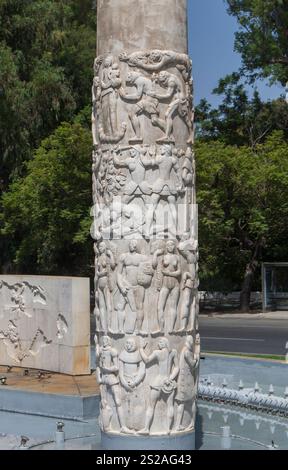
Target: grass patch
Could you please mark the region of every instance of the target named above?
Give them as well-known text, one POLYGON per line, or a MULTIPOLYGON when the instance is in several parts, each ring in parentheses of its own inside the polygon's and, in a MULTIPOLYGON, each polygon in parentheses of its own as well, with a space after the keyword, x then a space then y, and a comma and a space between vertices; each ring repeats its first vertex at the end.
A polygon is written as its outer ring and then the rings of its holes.
POLYGON ((254 358, 271 360, 280 361, 285 361, 285 356, 277 355, 256 354, 243 353, 225 352, 203 351, 203 353, 228 356, 248 358, 254 358))

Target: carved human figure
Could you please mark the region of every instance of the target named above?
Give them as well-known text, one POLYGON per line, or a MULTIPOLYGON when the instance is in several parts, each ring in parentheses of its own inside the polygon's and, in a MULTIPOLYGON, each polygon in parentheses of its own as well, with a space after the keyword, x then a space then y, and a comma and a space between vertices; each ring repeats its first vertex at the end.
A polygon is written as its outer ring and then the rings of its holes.
POLYGON ((125 348, 121 353, 119 357, 119 372, 120 382, 126 391, 131 392, 138 387, 143 380, 145 376, 146 370, 145 365, 143 361, 139 351, 137 347, 135 338, 130 337, 126 340, 125 348))
POLYGON ((20 283, 21 284, 15 284, 13 287, 13 293, 11 296, 11 300, 12 300, 14 304, 11 309, 13 313, 16 313, 18 319, 22 314, 30 318, 33 316, 26 310, 24 294, 25 289, 25 285, 20 283))
MULTIPOLYGON (((196 405, 195 384, 195 371, 197 367, 199 359, 194 356, 194 351, 193 336, 187 336, 186 340, 185 345, 181 352, 179 362, 179 372, 177 384, 177 393, 175 399, 177 403, 177 407, 175 427, 175 431, 182 431, 186 429, 186 427, 182 425, 183 415, 184 415, 185 405, 190 402, 196 405)), ((194 423, 194 420, 191 421, 194 423)))
POLYGON ((91 118, 92 130, 93 145, 94 149, 98 146, 97 133, 97 110, 99 106, 100 108, 101 98, 101 82, 99 77, 95 76, 93 80, 92 91, 92 114, 91 118))
POLYGON ((191 324, 191 330, 195 330, 195 325, 197 310, 197 293, 199 283, 198 278, 198 245, 197 241, 191 238, 189 232, 183 235, 178 247, 178 249, 187 262, 189 271, 184 272, 182 277, 181 288, 182 293, 181 296, 180 319, 180 331, 185 331, 189 324, 189 319, 191 324))
POLYGON ((176 212, 176 199, 178 195, 182 190, 182 184, 179 172, 179 165, 178 158, 173 155, 172 147, 169 145, 162 145, 159 152, 150 158, 150 163, 154 168, 158 168, 159 176, 153 184, 152 189, 153 193, 152 193, 146 214, 146 232, 148 237, 150 234, 157 207, 161 199, 167 200, 172 218, 171 224, 173 222, 176 232, 176 225, 177 221, 176 212), (175 178, 171 177, 174 172, 175 178))
POLYGON ((102 73, 100 78, 101 88, 101 103, 102 111, 103 115, 101 120, 102 124, 105 123, 104 129, 105 129, 107 134, 114 136, 117 132, 117 106, 118 90, 121 86, 120 70, 118 64, 114 62, 113 56, 107 56, 103 62, 102 73))
POLYGON ((176 381, 179 371, 177 352, 176 350, 170 350, 169 343, 167 338, 160 338, 158 341, 158 348, 148 356, 142 347, 140 351, 141 356, 146 365, 153 363, 157 363, 158 370, 150 384, 150 393, 146 415, 144 428, 139 431, 139 434, 144 435, 148 435, 152 425, 157 402, 162 398, 166 401, 167 405, 168 428, 166 433, 170 434, 173 425, 174 415, 174 399, 177 385, 176 381))
POLYGON ((93 199, 93 204, 95 204, 99 201, 100 191, 100 184, 99 173, 98 173, 101 166, 102 160, 102 154, 101 149, 94 149, 92 155, 92 179, 93 199))
POLYGON ((119 56, 120 61, 127 62, 130 67, 138 67, 150 72, 157 72, 168 66, 176 66, 182 73, 185 80, 189 77, 192 67, 192 63, 188 56, 185 54, 178 53, 173 51, 151 50, 153 51, 136 52, 129 54, 125 52, 121 53, 119 56))
POLYGON ((194 372, 196 387, 197 392, 198 390, 199 377, 200 359, 201 341, 200 333, 198 331, 195 336, 194 355, 195 360, 197 360, 198 361, 196 365, 196 367, 194 372))
POLYGON ((116 167, 123 167, 128 168, 130 176, 127 180, 125 185, 123 189, 123 204, 129 204, 136 196, 140 196, 146 204, 146 200, 145 196, 148 196, 152 194, 152 189, 150 184, 146 180, 146 170, 151 164, 150 160, 145 158, 146 148, 142 149, 138 147, 133 147, 129 149, 129 156, 125 158, 121 158, 119 155, 119 149, 115 149, 113 155, 114 163, 116 167))
POLYGON ((95 262, 95 291, 98 295, 98 305, 100 317, 100 330, 107 333, 108 327, 111 329, 111 322, 113 306, 111 275, 116 266, 114 256, 111 250, 107 248, 105 242, 100 242, 98 246, 94 243, 94 248, 96 253, 95 262))
POLYGON ((155 93, 153 81, 146 77, 144 77, 140 72, 132 71, 127 74, 126 84, 131 87, 136 87, 136 92, 132 93, 128 93, 121 88, 119 92, 121 97, 128 102, 135 102, 135 104, 129 107, 128 112, 129 116, 135 135, 135 137, 129 140, 129 143, 143 143, 143 139, 141 135, 141 129, 139 117, 143 114, 147 115, 151 120, 152 125, 160 127, 164 131, 166 126, 164 121, 159 118, 158 101, 150 96, 155 93))
MULTIPOLYGON (((163 258, 161 268, 162 280, 162 284, 159 295, 157 309, 159 331, 163 332, 169 325, 169 332, 174 332, 177 319, 178 306, 180 294, 180 283, 181 273, 180 258, 176 251, 176 244, 172 239, 166 242, 166 253, 163 258), (169 311, 165 310, 169 299, 169 311)), ((154 334, 158 333, 157 330, 154 334)))
POLYGON ((165 116, 166 125, 165 136, 156 141, 159 142, 175 143, 175 139, 172 135, 173 131, 173 121, 176 115, 179 115, 184 121, 189 131, 189 137, 187 143, 190 144, 193 142, 193 126, 191 116, 189 116, 189 105, 187 96, 186 96, 182 82, 176 75, 166 71, 161 71, 158 76, 157 80, 161 87, 167 89, 167 92, 163 94, 156 92, 152 92, 151 96, 161 101, 165 101, 170 100, 165 116))
MULTIPOLYGON (((101 421, 106 423, 106 427, 110 428, 112 415, 110 418, 111 412, 111 408, 108 404, 108 402, 109 393, 115 405, 116 411, 120 426, 120 432, 127 433, 129 431, 124 424, 124 413, 121 398, 121 394, 119 374, 118 354, 111 344, 111 339, 107 336, 103 336, 102 341, 102 346, 99 346, 96 335, 95 337, 96 351, 97 380, 102 389, 101 390, 105 399, 102 402, 102 413, 104 414, 101 421)), ((105 431, 110 430, 106 428, 105 431)))
POLYGON ((154 272, 153 263, 148 256, 139 253, 137 240, 131 240, 129 244, 129 252, 121 255, 119 262, 117 276, 117 283, 121 296, 121 297, 116 308, 118 317, 118 321, 119 327, 118 331, 120 334, 124 334, 124 326, 126 318, 126 314, 125 312, 126 306, 129 306, 135 321, 128 333, 134 333, 136 327, 136 332, 143 334, 148 334, 143 329, 143 325, 145 318, 144 306, 146 290, 150 287, 154 272))
POLYGON ((16 362, 20 364, 26 354, 22 350, 21 340, 19 335, 18 328, 17 324, 10 320, 8 324, 8 327, 6 331, 0 331, 0 339, 4 340, 3 342, 6 347, 8 356, 16 362))
POLYGON ((139 404, 139 395, 137 392, 139 386, 144 380, 146 372, 146 368, 136 344, 136 339, 130 336, 126 341, 124 348, 119 357, 119 372, 120 382, 125 391, 126 398, 127 414, 126 423, 130 421, 130 425, 126 426, 134 430, 131 433, 136 430, 135 422, 133 418, 135 404, 139 404))
POLYGON ((185 154, 182 167, 182 180, 186 187, 190 186, 193 184, 194 176, 194 165, 193 167, 194 157, 193 152, 191 147, 189 146, 185 154))

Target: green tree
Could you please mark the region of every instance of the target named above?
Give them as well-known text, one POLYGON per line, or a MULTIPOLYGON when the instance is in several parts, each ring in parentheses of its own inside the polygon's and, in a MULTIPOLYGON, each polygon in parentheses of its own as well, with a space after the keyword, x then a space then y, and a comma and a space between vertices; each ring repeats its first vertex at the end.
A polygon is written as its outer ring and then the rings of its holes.
POLYGON ((1 233, 9 253, 8 258, 2 262, 11 268, 11 259, 13 271, 28 273, 82 275, 90 274, 91 257, 93 252, 89 229, 91 224, 90 209, 92 204, 91 185, 91 131, 77 123, 71 124, 63 122, 52 135, 43 141, 32 159, 27 163, 26 176, 13 182, 2 198, 3 210, 0 221, 2 228, 1 233))
POLYGON ((197 143, 197 171, 199 215, 199 231, 202 287, 206 289, 232 290, 241 288, 241 308, 245 311, 249 310, 251 292, 261 259, 273 261, 281 256, 281 260, 288 259, 288 249, 284 241, 288 223, 288 145, 283 138, 283 133, 278 131, 269 136, 263 144, 258 144, 255 148, 230 146, 218 141, 197 143))
POLYGON ((235 37, 235 50, 241 54, 243 63, 242 71, 249 76, 252 81, 259 77, 271 78, 274 81, 278 81, 284 85, 288 80, 288 0, 225 0, 227 4, 229 13, 235 17, 238 21, 240 28, 235 37))
POLYGON ((197 135, 201 140, 220 140, 230 145, 247 145, 253 147, 260 143, 264 142, 269 135, 276 130, 282 130, 284 134, 285 139, 288 139, 288 106, 284 99, 280 98, 276 100, 265 102, 262 101, 256 89, 251 99, 244 84, 241 82, 239 73, 233 73, 220 80, 217 88, 213 89, 214 94, 219 96, 223 99, 217 109, 213 109, 206 100, 202 100, 196 109, 197 135))
POLYGON ((0 189, 5 190, 11 180, 23 171, 22 163, 28 160, 43 138, 47 137, 63 121, 70 121, 89 102, 95 52, 96 34, 96 13, 90 0, 81 0, 81 8, 78 0, 1 0, 0 5, 0 171, 2 183, 0 189))

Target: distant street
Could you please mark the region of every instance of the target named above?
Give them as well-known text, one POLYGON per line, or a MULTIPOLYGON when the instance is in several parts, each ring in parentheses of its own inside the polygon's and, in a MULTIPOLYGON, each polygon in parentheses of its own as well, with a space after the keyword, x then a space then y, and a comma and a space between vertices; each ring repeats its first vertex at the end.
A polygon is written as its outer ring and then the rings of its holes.
POLYGON ((209 318, 200 316, 200 322, 201 344, 203 352, 231 352, 278 355, 285 355, 286 351, 285 346, 288 341, 288 320, 255 319, 231 318, 209 318))

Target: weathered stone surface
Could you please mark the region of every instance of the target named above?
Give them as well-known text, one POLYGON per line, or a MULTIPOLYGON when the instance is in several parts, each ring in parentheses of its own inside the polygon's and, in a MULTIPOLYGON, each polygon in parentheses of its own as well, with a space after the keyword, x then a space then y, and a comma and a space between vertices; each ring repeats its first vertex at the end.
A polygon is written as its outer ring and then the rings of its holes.
POLYGON ((2 276, 0 278, 0 358, 1 364, 46 370, 74 375, 90 374, 90 306, 89 279, 81 278, 38 276, 2 276))
POLYGON ((197 213, 195 206, 194 112, 193 97, 192 64, 187 52, 186 0, 137 0, 103 1, 98 2, 98 54, 94 66, 92 127, 93 137, 93 179, 95 258, 95 298, 97 375, 101 391, 101 426, 104 433, 142 436, 177 435, 194 432, 200 349, 200 338, 198 332, 198 262, 197 213))
POLYGON ((187 42, 187 17, 186 10, 188 0, 98 0, 97 5, 98 18, 97 31, 97 45, 99 53, 104 54, 110 53, 117 54, 124 51, 133 52, 138 50, 153 49, 170 49, 174 51, 182 53, 187 51, 188 47, 187 42))

